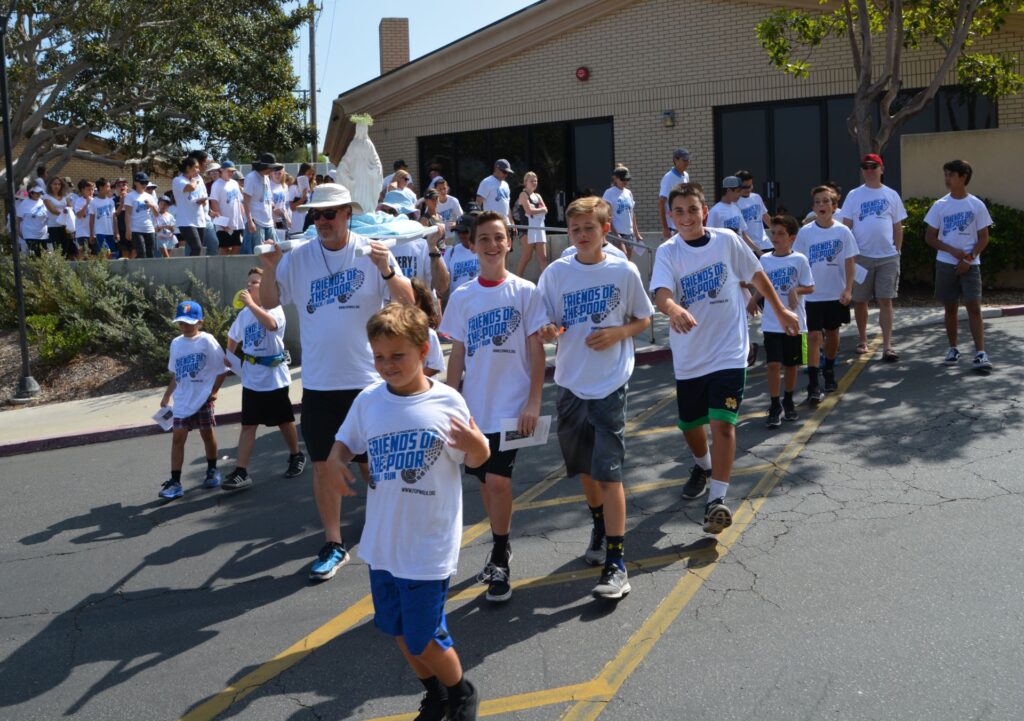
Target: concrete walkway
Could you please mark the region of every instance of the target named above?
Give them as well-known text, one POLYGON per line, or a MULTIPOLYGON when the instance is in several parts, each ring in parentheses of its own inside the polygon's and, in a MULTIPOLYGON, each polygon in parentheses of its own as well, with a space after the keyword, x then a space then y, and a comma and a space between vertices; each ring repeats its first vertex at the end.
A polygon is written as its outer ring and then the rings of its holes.
MULTIPOLYGON (((154 434, 162 432, 152 418, 159 405, 165 387, 159 387, 80 400, 19 408, 0 412, 0 457, 154 434)), ((636 339, 637 364, 658 363, 669 359, 667 319, 656 312, 653 337, 650 330, 636 339)), ((219 393, 216 408, 218 421, 221 425, 240 421, 241 386, 238 378, 230 374, 219 393)), ((900 328, 942 323, 942 308, 901 308, 896 311, 897 348, 900 328)), ((1024 305, 1005 308, 994 307, 984 308, 985 318, 1024 314, 1024 305)), ((301 398, 301 367, 292 368, 291 397, 296 406, 301 398)), ((546 347, 549 377, 553 371, 555 348, 552 343, 546 347)), ((872 309, 869 319, 869 335, 877 334, 877 309, 872 309)), ((751 323, 751 338, 760 341, 759 319, 751 323)), ((857 336, 853 323, 843 329, 843 337, 857 336)), ((970 348, 969 335, 963 326, 964 346, 970 348)), ((1000 363, 998 349, 994 350, 994 363, 1000 363)), ((451 347, 445 343, 443 347, 447 359, 451 347)))

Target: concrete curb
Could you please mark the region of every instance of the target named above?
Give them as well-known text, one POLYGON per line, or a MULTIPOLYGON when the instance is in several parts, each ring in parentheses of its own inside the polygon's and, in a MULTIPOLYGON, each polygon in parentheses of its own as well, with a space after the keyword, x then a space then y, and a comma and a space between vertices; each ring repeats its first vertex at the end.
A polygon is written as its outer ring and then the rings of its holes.
MULTIPOLYGON (((0 458, 91 444, 155 435, 165 433, 152 422, 140 425, 126 426, 87 432, 34 439, 5 444, 0 444, 0 458)), ((653 365, 671 360, 671 351, 669 346, 645 346, 636 352, 636 365, 653 365)), ((1020 316, 1024 315, 1024 305, 985 309, 982 315, 986 318, 1020 316)), ((241 421, 241 411, 235 411, 216 415, 218 424, 231 424, 241 421)), ((547 365, 545 377, 549 379, 554 375, 554 365, 547 365)), ((924 325, 941 322, 941 318, 936 321, 928 321, 914 325, 924 325)), ((296 413, 300 413, 300 404, 296 403, 292 405, 296 413)))

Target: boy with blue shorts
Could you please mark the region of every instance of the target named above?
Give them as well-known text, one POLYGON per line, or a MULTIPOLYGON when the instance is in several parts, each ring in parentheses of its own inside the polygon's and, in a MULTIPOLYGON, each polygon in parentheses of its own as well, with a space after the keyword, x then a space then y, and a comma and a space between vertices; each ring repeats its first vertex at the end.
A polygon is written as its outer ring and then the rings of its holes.
POLYGON ((601 578, 591 593, 598 598, 618 600, 631 591, 623 559, 626 509, 623 481, 625 414, 627 386, 635 364, 633 338, 650 326, 653 309, 635 265, 602 249, 611 227, 611 208, 606 201, 592 196, 576 199, 566 210, 569 237, 578 252, 550 263, 537 285, 550 321, 539 330, 544 342, 559 337, 554 380, 557 386, 558 438, 568 475, 579 475, 593 522, 590 543, 584 555, 585 563, 604 566, 601 578))
POLYGON ((451 577, 456 573, 462 526, 462 491, 460 462, 474 468, 485 464, 490 454, 487 439, 476 426, 462 397, 451 387, 426 377, 423 368, 429 349, 428 317, 419 308, 391 303, 371 317, 366 327, 376 369, 383 380, 363 390, 355 399, 337 434, 327 465, 328 482, 340 495, 353 496, 354 477, 346 466, 358 453, 368 454, 369 474, 365 521, 358 553, 369 566, 375 625, 385 633, 394 636, 401 652, 426 689, 417 718, 423 721, 446 719, 464 721, 475 719, 479 701, 476 689, 465 677, 446 624, 444 609, 451 577))

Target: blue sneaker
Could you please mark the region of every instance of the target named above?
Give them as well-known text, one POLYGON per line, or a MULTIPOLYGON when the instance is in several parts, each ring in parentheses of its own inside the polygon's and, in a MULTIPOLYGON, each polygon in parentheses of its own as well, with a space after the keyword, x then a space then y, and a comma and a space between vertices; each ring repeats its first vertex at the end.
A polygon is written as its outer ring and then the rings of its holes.
POLYGON ((168 480, 162 484, 161 490, 159 491, 158 496, 166 500, 173 500, 181 497, 183 494, 182 485, 172 480, 168 480))
POLYGON ((222 476, 219 470, 215 469, 208 469, 206 473, 206 477, 203 484, 204 488, 211 489, 220 487, 222 482, 222 476))
POLYGON ((328 542, 322 548, 310 569, 309 578, 314 581, 324 581, 333 577, 341 566, 345 565, 350 559, 350 555, 343 544, 328 542))

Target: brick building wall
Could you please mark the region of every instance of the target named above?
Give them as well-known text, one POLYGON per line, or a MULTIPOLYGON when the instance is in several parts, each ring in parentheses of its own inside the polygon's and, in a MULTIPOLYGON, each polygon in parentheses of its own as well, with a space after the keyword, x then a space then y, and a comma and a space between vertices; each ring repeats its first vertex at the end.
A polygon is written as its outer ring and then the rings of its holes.
MULTIPOLYGON (((630 166, 640 229, 657 230, 657 199, 659 179, 671 165, 671 150, 682 145, 691 151, 690 177, 708 187, 715 186, 713 109, 717 106, 852 94, 856 85, 846 40, 834 40, 811 56, 812 72, 808 80, 791 79, 771 67, 754 34, 754 26, 773 9, 763 4, 712 0, 650 0, 634 3, 541 45, 524 47, 518 57, 503 60, 422 94, 395 110, 377 115, 371 134, 385 167, 398 157, 418 163, 417 137, 497 127, 607 116, 613 116, 615 160, 630 166), (665 110, 675 111, 676 127, 664 128, 660 117, 665 110), (580 83, 573 73, 578 66, 589 67, 591 79, 580 83)), ((931 51, 906 54, 904 87, 918 87, 929 82, 938 54, 931 51)), ((1024 96, 1015 96, 999 102, 999 126, 1024 128, 1024 96)), ((979 50, 1022 53, 1024 37, 1007 32, 978 45, 979 50)), ((460 188, 460 196, 468 195, 474 189, 460 188)), ((418 178, 419 167, 409 168, 418 178)))
POLYGON ((407 18, 383 18, 379 25, 379 39, 380 73, 382 75, 409 62, 409 23, 407 18))

